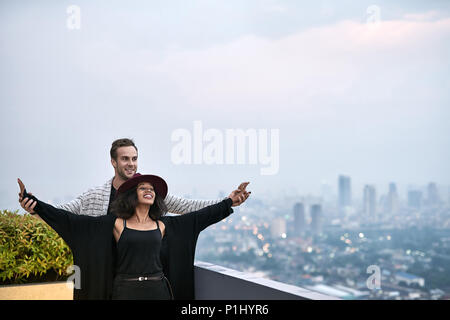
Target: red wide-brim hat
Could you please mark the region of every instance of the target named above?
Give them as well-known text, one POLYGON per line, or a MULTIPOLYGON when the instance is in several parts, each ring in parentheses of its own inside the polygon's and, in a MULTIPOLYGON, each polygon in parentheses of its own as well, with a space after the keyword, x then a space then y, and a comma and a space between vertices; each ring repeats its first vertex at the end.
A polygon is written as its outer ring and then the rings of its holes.
POLYGON ((116 195, 124 192, 138 185, 139 183, 146 182, 150 183, 154 187, 155 193, 165 199, 168 192, 168 188, 167 184, 164 179, 158 176, 154 175, 142 175, 139 173, 135 173, 133 177, 128 180, 121 185, 117 191, 116 195))

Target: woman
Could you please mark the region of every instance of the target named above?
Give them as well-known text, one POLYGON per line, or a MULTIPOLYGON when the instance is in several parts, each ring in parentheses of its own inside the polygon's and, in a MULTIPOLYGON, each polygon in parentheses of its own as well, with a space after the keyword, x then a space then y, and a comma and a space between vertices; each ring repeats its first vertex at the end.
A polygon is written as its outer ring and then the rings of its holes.
POLYGON ((242 184, 242 192, 230 194, 229 198, 217 204, 180 216, 165 216, 164 198, 167 193, 167 185, 163 179, 157 176, 136 174, 133 178, 124 183, 118 190, 116 199, 112 205, 112 211, 116 214, 97 217, 75 215, 67 211, 55 208, 41 201, 26 192, 25 187, 19 178, 21 201, 32 201, 32 209, 62 237, 72 250, 74 262, 81 270, 80 279, 81 285, 74 288, 74 299, 170 299, 194 299, 194 260, 196 243, 199 233, 208 226, 220 221, 233 212, 232 206, 237 206, 244 202, 251 193, 244 190, 248 183, 242 184))
POLYGON ((113 285, 113 299, 156 299, 166 300, 172 298, 170 284, 164 275, 160 255, 161 244, 165 229, 165 224, 158 220, 168 211, 163 199, 167 194, 167 186, 164 180, 156 176, 150 175, 137 175, 118 189, 117 196, 111 206, 111 211, 116 217, 113 233, 117 246, 117 254, 116 273, 113 285))

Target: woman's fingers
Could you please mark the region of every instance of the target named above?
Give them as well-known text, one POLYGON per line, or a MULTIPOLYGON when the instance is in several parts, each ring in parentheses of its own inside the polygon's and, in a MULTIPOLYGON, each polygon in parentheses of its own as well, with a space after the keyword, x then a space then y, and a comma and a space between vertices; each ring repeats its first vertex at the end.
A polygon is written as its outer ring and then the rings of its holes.
POLYGON ((24 209, 28 209, 31 205, 33 202, 33 200, 28 198, 24 198, 21 204, 22 204, 22 205, 24 209))
POLYGON ((18 178, 18 180, 17 178, 20 190, 20 195, 24 196, 23 195, 25 188, 25 187, 22 181, 18 178))
MULTIPOLYGON (((23 199, 23 195, 21 193, 17 194, 19 195, 19 203, 21 203, 23 199)), ((28 192, 29 195, 34 195, 30 192, 28 192)))
POLYGON ((246 191, 244 192, 243 193, 238 195, 238 203, 241 204, 247 199, 248 199, 248 198, 250 194, 251 193, 246 191))
POLYGON ((37 203, 35 200, 27 198, 25 198, 21 201, 21 205, 24 210, 30 213, 33 213, 34 211, 34 209, 37 203))
POLYGON ((32 200, 34 199, 29 199, 29 200, 26 205, 27 207, 32 208, 30 207, 34 205, 33 204, 37 201, 32 200))
POLYGON ((240 205, 247 200, 251 193, 251 191, 246 191, 245 189, 249 182, 244 182, 239 186, 237 190, 234 190, 230 195, 230 199, 231 197, 233 201, 233 205, 231 206, 238 206, 240 205))
MULTIPOLYGON (((19 185, 20 190, 19 195, 19 202, 21 205, 21 207, 29 213, 32 214, 34 213, 34 208, 36 207, 37 203, 37 201, 27 198, 29 197, 23 198, 23 195, 25 190, 25 186, 22 181, 18 178, 17 180, 19 185)), ((27 193, 30 195, 32 195, 32 193, 27 193)))

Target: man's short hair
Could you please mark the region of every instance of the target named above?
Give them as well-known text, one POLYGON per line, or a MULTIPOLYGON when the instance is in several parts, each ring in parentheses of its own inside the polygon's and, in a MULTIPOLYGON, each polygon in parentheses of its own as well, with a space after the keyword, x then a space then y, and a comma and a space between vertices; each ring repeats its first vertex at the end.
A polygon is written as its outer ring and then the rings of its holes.
POLYGON ((113 142, 110 151, 110 155, 112 159, 117 160, 117 149, 121 147, 132 146, 136 149, 136 153, 138 151, 136 145, 135 146, 133 139, 123 138, 122 139, 118 139, 113 142))

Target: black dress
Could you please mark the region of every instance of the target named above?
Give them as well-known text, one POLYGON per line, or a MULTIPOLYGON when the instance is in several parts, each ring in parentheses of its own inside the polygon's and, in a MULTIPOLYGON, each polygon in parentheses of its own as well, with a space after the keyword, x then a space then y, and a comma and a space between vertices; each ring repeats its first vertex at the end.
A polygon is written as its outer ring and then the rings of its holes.
MULTIPOLYGON (((24 196, 37 201, 34 211, 62 237, 72 251, 74 263, 80 270, 80 283, 74 287, 74 300, 99 299, 112 299, 113 285, 116 273, 117 255, 116 242, 113 236, 113 231, 116 217, 112 215, 94 217, 74 214, 65 210, 56 208, 39 200, 35 197, 25 193, 24 196)), ((200 232, 210 225, 218 222, 230 215, 233 211, 231 198, 227 198, 221 202, 187 214, 172 216, 164 216, 160 219, 165 225, 165 234, 161 244, 160 256, 164 274, 170 283, 174 299, 179 300, 195 299, 194 278, 194 264, 196 243, 200 232)))
POLYGON ((124 221, 124 227, 117 244, 117 259, 116 274, 113 285, 113 292, 112 299, 125 300, 165 300, 172 299, 170 284, 163 274, 163 269, 160 257, 160 251, 162 239, 162 234, 157 220, 157 228, 153 230, 137 230, 127 228, 125 219, 124 221))

